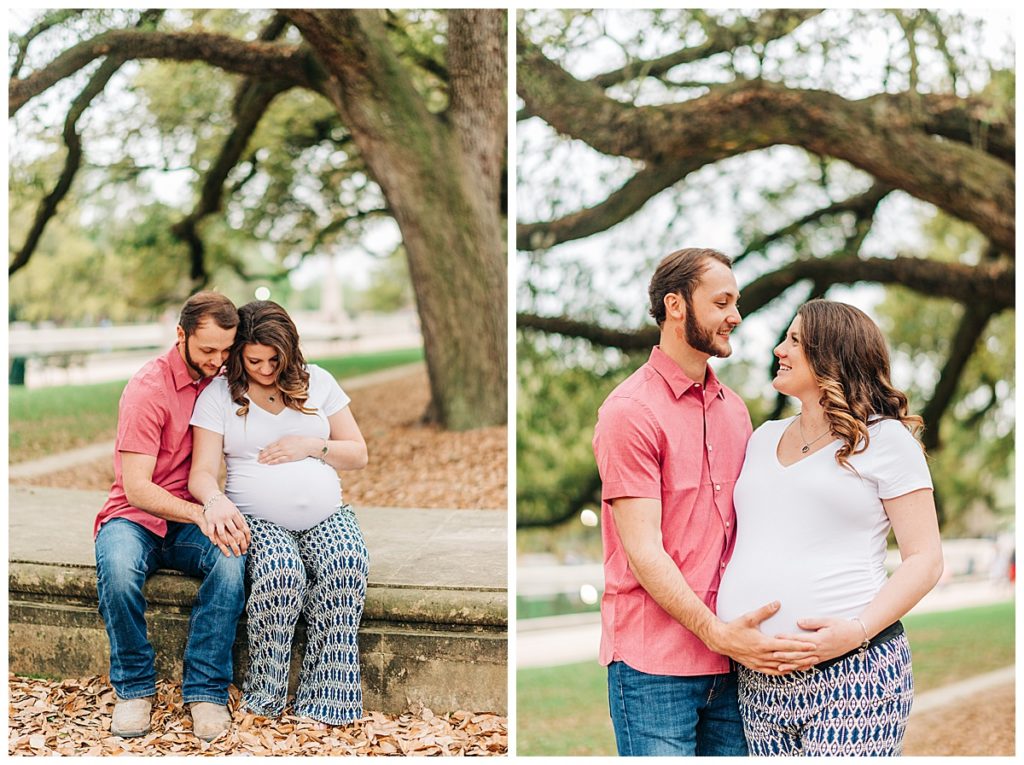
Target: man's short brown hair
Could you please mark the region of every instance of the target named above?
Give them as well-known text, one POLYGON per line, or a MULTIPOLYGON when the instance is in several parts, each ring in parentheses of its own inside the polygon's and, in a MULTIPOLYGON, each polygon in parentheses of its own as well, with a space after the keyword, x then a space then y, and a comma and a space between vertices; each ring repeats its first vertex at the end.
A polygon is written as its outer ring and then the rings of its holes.
POLYGON ((183 305, 178 322, 184 331, 186 336, 191 336, 204 317, 209 317, 220 329, 231 329, 237 327, 239 320, 237 309, 231 301, 222 294, 212 291, 201 291, 191 296, 183 305))
POLYGON ((672 293, 680 293, 689 307, 692 293, 709 264, 709 260, 715 260, 731 268, 733 263, 730 258, 717 250, 706 248, 686 248, 671 253, 660 262, 649 284, 650 314, 660 327, 666 319, 664 300, 665 296, 672 293))

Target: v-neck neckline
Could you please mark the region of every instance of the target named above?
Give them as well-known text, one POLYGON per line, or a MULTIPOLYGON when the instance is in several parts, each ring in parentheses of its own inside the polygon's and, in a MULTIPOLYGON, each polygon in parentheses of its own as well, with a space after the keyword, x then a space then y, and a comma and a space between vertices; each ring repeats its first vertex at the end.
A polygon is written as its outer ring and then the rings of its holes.
POLYGON ((784 464, 779 457, 779 449, 783 438, 788 430, 799 415, 794 415, 782 430, 774 445, 773 454, 774 459, 779 468, 783 470, 787 470, 809 459, 818 453, 826 451, 832 446, 842 439, 834 439, 827 442, 815 451, 811 451, 792 462, 788 464, 784 464))
POLYGON ((250 406, 253 406, 269 415, 273 417, 278 417, 284 413, 288 408, 287 406, 283 406, 279 412, 275 413, 265 408, 254 401, 251 397, 246 394, 246 399, 250 402, 250 406))

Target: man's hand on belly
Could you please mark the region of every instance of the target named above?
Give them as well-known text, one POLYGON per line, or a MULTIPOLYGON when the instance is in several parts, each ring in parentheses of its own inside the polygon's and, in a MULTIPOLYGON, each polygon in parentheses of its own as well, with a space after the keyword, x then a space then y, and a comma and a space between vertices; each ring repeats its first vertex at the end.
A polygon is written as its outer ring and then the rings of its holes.
POLYGON ((769 637, 760 632, 759 625, 778 611, 780 607, 779 601, 775 601, 745 614, 730 622, 718 622, 707 641, 708 647, 718 653, 728 656, 749 669, 768 674, 779 675, 798 668, 806 668, 821 660, 814 654, 817 644, 798 637, 769 637), (782 663, 787 656, 794 657, 782 663))

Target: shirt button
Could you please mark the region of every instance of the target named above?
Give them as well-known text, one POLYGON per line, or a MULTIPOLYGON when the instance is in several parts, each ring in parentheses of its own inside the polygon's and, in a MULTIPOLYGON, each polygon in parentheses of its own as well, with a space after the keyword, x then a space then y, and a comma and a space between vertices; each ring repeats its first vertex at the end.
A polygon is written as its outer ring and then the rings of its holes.
POLYGON ((727 528, 730 527, 730 522, 726 520, 725 525, 727 528))
POLYGON ((723 569, 726 567, 724 563, 722 563, 720 567, 723 569))
POLYGON ((709 443, 708 445, 707 443, 707 448, 709 451, 713 450, 713 446, 709 443))
POLYGON ((693 385, 697 388, 700 388, 702 384, 696 383, 693 385))
POLYGON ((720 491, 721 489, 720 484, 715 484, 714 488, 715 488, 716 491, 720 491))

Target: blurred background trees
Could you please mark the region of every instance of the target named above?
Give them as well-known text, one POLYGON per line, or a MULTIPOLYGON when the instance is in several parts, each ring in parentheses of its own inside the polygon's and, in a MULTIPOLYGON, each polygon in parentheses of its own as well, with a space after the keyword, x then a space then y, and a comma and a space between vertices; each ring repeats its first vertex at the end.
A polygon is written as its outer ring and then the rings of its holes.
POLYGON ((507 408, 505 182, 507 116, 505 11, 215 10, 52 10, 20 11, 10 35, 10 316, 15 319, 68 321, 137 319, 177 305, 195 288, 258 283, 275 284, 275 298, 294 290, 287 277, 313 255, 355 248, 385 259, 365 297, 369 305, 416 305, 432 389, 430 418, 456 430, 504 422, 507 408))
POLYGON ((552 527, 599 503, 599 484, 589 445, 597 407, 614 385, 645 360, 658 332, 646 314, 646 284, 657 260, 681 246, 714 246, 735 258, 745 320, 734 338, 735 357, 712 364, 747 401, 755 422, 788 414, 792 405, 771 391, 772 349, 802 301, 821 296, 853 302, 877 318, 893 349, 894 377, 926 420, 926 440, 945 533, 986 534, 1013 522, 1015 196, 1014 58, 1009 26, 998 17, 925 10, 807 10, 529 11, 518 24, 518 299, 517 500, 519 527, 552 527))

